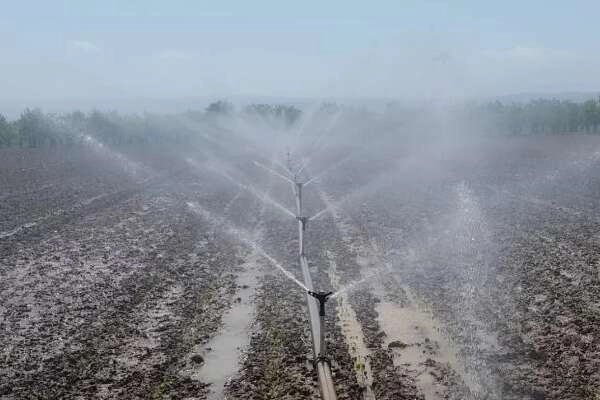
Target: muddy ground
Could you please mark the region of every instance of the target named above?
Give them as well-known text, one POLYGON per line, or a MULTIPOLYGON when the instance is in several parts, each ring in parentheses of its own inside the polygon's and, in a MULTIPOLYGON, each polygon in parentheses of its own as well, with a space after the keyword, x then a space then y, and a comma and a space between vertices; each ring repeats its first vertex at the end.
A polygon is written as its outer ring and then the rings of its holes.
MULTIPOLYGON (((318 398, 304 292, 248 244, 256 243, 299 278, 297 224, 288 214, 259 198, 265 194, 288 209, 295 209, 289 184, 253 165, 255 159, 272 166, 277 153, 266 159, 250 152, 211 151, 210 160, 204 151, 111 149, 89 146, 81 148, 3 152, 0 159, 0 399, 56 398, 273 399, 318 398)), ((307 254, 315 288, 342 292, 328 304, 328 345, 339 399, 595 399, 600 393, 600 248, 600 140, 583 136, 574 138, 502 139, 464 143, 438 149, 434 146, 407 149, 391 146, 376 150, 347 149, 346 154, 326 150, 312 161, 305 175, 315 174, 343 155, 350 157, 306 189, 305 206, 309 214, 328 206, 322 217, 308 224, 307 254)))

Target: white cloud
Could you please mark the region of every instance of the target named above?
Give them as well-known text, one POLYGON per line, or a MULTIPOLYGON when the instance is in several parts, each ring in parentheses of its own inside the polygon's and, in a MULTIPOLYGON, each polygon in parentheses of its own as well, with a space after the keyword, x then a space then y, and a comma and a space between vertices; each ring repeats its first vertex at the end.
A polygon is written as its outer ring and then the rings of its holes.
POLYGON ((180 63, 187 62, 193 59, 193 55, 187 52, 182 51, 178 50, 166 50, 158 53, 155 56, 158 61, 164 63, 180 63))
POLYGON ((543 62, 563 59, 569 56, 569 52, 565 50, 537 47, 516 46, 512 48, 500 50, 486 50, 482 52, 484 57, 496 61, 525 62, 543 62))
POLYGON ((74 50, 88 54, 97 53, 100 51, 100 48, 92 42, 79 40, 69 41, 69 47, 74 50))

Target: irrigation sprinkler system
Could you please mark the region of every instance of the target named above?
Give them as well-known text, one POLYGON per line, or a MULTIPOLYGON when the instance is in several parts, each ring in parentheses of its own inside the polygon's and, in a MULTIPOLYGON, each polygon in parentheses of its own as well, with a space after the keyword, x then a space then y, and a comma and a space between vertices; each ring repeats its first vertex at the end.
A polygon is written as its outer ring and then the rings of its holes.
POLYGON ((326 352, 325 327, 325 305, 327 301, 333 294, 332 292, 318 292, 314 291, 313 285, 305 252, 305 248, 304 235, 307 229, 308 223, 311 219, 303 214, 302 201, 302 189, 310 180, 306 182, 300 182, 299 175, 300 170, 295 173, 292 172, 290 155, 288 151, 288 170, 293 176, 293 180, 276 171, 257 162, 255 164, 260 167, 287 181, 292 183, 296 204, 296 215, 295 217, 298 222, 299 246, 299 261, 302 273, 304 284, 307 290, 306 297, 309 313, 313 346, 314 359, 314 363, 317 374, 320 392, 322 400, 336 400, 337 396, 334 387, 329 359, 326 352))
POLYGON ((308 291, 308 294, 313 297, 318 301, 319 305, 319 318, 320 326, 319 324, 320 332, 320 354, 316 359, 323 358, 328 362, 326 349, 325 334, 325 304, 330 297, 334 292, 318 292, 308 291))

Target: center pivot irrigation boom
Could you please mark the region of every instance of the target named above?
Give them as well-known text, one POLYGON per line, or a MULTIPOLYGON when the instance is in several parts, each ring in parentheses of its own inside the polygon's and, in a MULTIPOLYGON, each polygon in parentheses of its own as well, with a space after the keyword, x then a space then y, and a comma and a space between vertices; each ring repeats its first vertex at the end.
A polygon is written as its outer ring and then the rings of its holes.
MULTIPOLYGON (((330 362, 326 352, 325 331, 325 304, 332 294, 332 292, 314 292, 312 281, 305 252, 304 237, 310 218, 303 215, 302 204, 302 188, 307 184, 298 180, 298 171, 291 179, 278 172, 259 163, 254 163, 262 168, 280 177, 293 184, 294 192, 296 203, 296 218, 298 222, 299 244, 299 260, 305 286, 308 290, 306 296, 311 327, 311 332, 313 344, 314 363, 317 375, 322 400, 337 400, 331 372, 330 362)), ((289 163, 289 153, 288 155, 288 165, 289 163)))

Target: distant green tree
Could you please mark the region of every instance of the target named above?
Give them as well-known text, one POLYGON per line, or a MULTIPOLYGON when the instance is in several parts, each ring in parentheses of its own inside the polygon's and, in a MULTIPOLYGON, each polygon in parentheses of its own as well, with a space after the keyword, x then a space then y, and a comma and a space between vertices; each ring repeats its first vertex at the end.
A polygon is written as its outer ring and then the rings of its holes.
POLYGON ((588 132, 597 132, 600 121, 600 109, 598 103, 595 99, 584 101, 583 106, 583 117, 585 130, 588 132))
POLYGON ((581 111, 580 107, 576 104, 571 102, 566 102, 565 105, 566 111, 565 115, 567 128, 567 132, 576 132, 580 130, 581 116, 581 111))
POLYGON ((119 125, 115 119, 116 114, 109 115, 97 110, 93 110, 87 119, 87 127, 86 132, 90 133, 97 139, 104 143, 112 145, 120 145, 125 143, 123 132, 121 130, 119 125))
POLYGON ((301 111, 292 105, 280 105, 276 107, 275 113, 284 121, 286 125, 292 125, 301 117, 302 113, 301 111))
POLYGON ((16 136, 12 124, 6 120, 6 118, 0 113, 0 147, 10 147, 15 144, 16 136))
MULTIPOLYGON (((326 114, 334 114, 340 112, 342 108, 337 103, 331 102, 323 102, 320 106, 318 110, 318 112, 326 114)), ((391 107, 390 105, 387 106, 391 107)))
POLYGON ((76 110, 77 111, 58 116, 57 120, 60 124, 61 131, 63 132, 63 142, 68 145, 72 145, 78 143, 80 143, 86 130, 87 124, 87 116, 83 112, 76 110))
POLYGON ((276 123, 278 122, 288 126, 296 122, 302 115, 301 111, 292 105, 281 105, 259 104, 251 104, 245 107, 244 111, 246 114, 258 116, 270 122, 276 123))
POLYGON ((17 126, 19 138, 19 145, 22 147, 30 147, 35 148, 54 145, 58 144, 58 139, 51 120, 44 115, 39 109, 26 109, 21 115, 17 122, 17 126))
POLYGON ((266 104, 249 104, 244 108, 244 112, 248 114, 253 115, 259 116, 263 118, 268 118, 272 116, 274 108, 272 105, 266 104))
POLYGON ((594 99, 581 103, 577 103, 555 99, 536 99, 524 104, 517 104, 505 105, 498 101, 492 102, 479 106, 471 104, 465 114, 471 121, 475 118, 485 121, 487 129, 500 134, 524 135, 533 134, 560 134, 580 132, 598 132, 600 128, 600 99, 594 99))
POLYGON ((211 103, 206 109, 206 114, 219 115, 232 115, 234 111, 234 108, 232 104, 226 101, 221 100, 216 102, 211 103))

